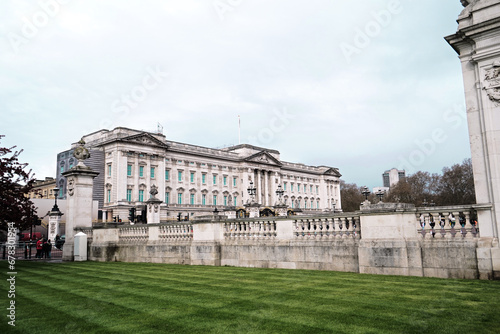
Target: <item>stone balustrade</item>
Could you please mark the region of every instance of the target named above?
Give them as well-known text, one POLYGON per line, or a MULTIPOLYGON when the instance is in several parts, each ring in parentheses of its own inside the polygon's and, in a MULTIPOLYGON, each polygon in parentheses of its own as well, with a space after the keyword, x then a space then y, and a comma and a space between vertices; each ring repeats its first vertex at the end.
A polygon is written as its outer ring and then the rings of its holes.
POLYGON ((319 240, 325 240, 339 238, 360 238, 360 220, 359 216, 339 216, 341 217, 321 218, 303 218, 294 220, 293 225, 294 237, 298 239, 319 240))
POLYGON ((193 224, 169 224, 167 225, 159 225, 158 230, 159 228, 158 236, 159 240, 165 241, 176 240, 188 240, 193 239, 193 224))
POLYGON ((479 230, 477 214, 475 210, 472 206, 454 206, 452 207, 443 207, 421 208, 417 209, 416 215, 418 224, 417 229, 422 238, 439 238, 443 239, 470 238, 479 238, 479 230))
POLYGON ((119 227, 118 232, 119 241, 132 242, 138 242, 147 241, 149 238, 149 228, 146 226, 142 226, 138 225, 138 226, 119 227))
POLYGON ((224 235, 225 239, 263 239, 261 240, 270 239, 275 239, 277 235, 276 221, 272 220, 259 220, 255 221, 233 221, 224 223, 224 235))

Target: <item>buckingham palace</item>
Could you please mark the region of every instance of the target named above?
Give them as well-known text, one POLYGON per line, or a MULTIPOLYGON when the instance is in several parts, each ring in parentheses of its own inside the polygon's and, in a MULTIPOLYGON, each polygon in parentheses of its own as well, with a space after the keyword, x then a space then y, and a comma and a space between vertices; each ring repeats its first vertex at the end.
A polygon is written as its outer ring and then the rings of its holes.
MULTIPOLYGON (((221 149, 215 149, 167 140, 162 133, 149 132, 120 127, 110 130, 100 130, 82 137, 85 145, 91 152, 91 158, 85 162, 101 174, 94 182, 94 193, 99 203, 100 218, 106 221, 130 221, 131 208, 139 214, 143 205, 151 196, 150 192, 152 188, 157 189, 157 198, 162 201, 160 206, 161 220, 187 219, 219 212, 223 214, 230 211, 248 215, 244 206, 251 201, 259 206, 261 215, 274 215, 276 204, 286 206, 289 214, 308 213, 336 210, 341 212, 339 179, 341 175, 337 168, 325 166, 309 166, 304 164, 282 161, 277 150, 242 144, 221 149), (254 189, 251 196, 249 189, 254 189)), ((73 143, 73 149, 58 154, 57 183, 61 190, 60 197, 64 197, 66 184, 62 173, 71 168, 74 164, 71 152, 77 145, 73 143)))

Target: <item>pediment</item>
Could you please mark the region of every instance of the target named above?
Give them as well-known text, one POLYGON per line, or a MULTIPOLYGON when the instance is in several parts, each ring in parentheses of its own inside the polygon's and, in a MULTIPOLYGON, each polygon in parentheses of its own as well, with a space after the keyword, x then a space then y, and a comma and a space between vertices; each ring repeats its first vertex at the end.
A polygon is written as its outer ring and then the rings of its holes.
POLYGON ((269 152, 265 151, 262 151, 245 158, 245 161, 250 162, 255 162, 255 163, 271 165, 276 166, 280 166, 282 165, 280 161, 273 157, 269 152))
POLYGON ((145 132, 139 134, 123 138, 119 141, 125 142, 142 145, 149 146, 154 146, 163 148, 167 149, 168 145, 150 134, 145 132))
POLYGON ((339 172, 337 168, 328 168, 327 170, 322 173, 325 175, 331 175, 333 176, 340 177, 342 176, 339 172))

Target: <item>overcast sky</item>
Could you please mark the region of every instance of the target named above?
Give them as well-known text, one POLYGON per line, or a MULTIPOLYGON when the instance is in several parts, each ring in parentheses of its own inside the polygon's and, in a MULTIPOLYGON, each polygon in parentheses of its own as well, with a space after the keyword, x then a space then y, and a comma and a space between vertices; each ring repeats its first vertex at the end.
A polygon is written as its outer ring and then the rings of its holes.
POLYGON ((1 0, 0 5, 0 134, 6 135, 0 144, 24 149, 21 160, 28 163, 39 179, 56 174, 56 154, 67 149, 83 135, 100 129, 121 126, 156 132, 158 122, 169 140, 216 148, 238 143, 238 114, 241 119, 241 142, 279 150, 283 161, 338 167, 346 182, 373 187, 383 184, 381 174, 392 167, 404 169, 410 174, 419 170, 437 172, 470 156, 461 69, 457 54, 442 38, 457 31, 456 19, 462 8, 459 0, 352 0, 229 0, 115 1, 69 0, 13 1, 1 0))

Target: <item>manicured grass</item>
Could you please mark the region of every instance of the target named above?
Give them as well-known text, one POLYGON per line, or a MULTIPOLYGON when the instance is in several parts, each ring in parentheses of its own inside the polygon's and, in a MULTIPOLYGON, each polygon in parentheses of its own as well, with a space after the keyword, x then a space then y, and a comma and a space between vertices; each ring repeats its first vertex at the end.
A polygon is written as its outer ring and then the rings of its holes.
POLYGON ((243 333, 500 333, 500 281, 453 280, 407 277, 365 275, 337 272, 172 265, 137 263, 52 263, 16 261, 16 327, 7 325, 7 280, 8 265, 4 260, 0 264, 0 290, 1 314, 0 333, 243 333))

